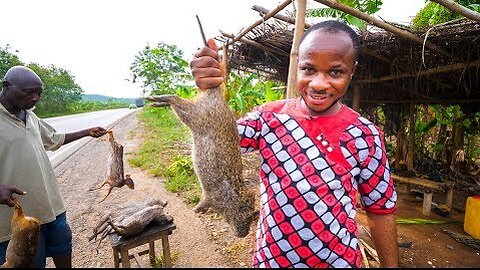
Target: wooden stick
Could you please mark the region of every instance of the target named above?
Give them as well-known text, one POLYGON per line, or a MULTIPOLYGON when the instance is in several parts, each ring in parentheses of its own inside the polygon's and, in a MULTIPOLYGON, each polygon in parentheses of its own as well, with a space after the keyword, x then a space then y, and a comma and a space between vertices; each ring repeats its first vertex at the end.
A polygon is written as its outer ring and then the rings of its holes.
POLYGON ((295 97, 299 94, 296 89, 297 74, 298 58, 300 41, 303 35, 304 31, 305 20, 306 8, 306 0, 295 0, 297 3, 295 22, 295 27, 294 34, 290 56, 288 77, 287 84, 287 90, 286 97, 287 99, 295 97))
POLYGON ((205 46, 209 46, 208 45, 203 29, 202 25, 198 16, 197 14, 196 16, 197 20, 200 30, 201 36, 205 46))
POLYGON ((251 30, 265 21, 283 9, 293 1, 291 0, 286 0, 269 13, 267 14, 262 18, 258 20, 248 27, 243 30, 233 38, 233 40, 227 44, 227 46, 237 41, 247 33, 251 30))
POLYGON ((457 63, 453 64, 429 69, 420 71, 416 73, 405 73, 390 75, 385 76, 377 78, 361 80, 355 81, 355 83, 374 83, 404 78, 419 76, 423 76, 447 72, 459 69, 480 66, 480 60, 478 60, 468 63, 457 63))
MULTIPOLYGON (((241 38, 240 41, 250 45, 266 51, 284 56, 287 56, 290 55, 286 52, 279 50, 275 48, 268 47, 262 44, 256 42, 252 40, 244 38, 241 38)), ((220 30, 220 33, 224 36, 229 38, 233 38, 234 36, 234 35, 226 33, 220 30)))
POLYGON ((366 243, 363 239, 359 238, 358 237, 359 243, 360 243, 365 247, 367 252, 373 257, 373 259, 379 263, 380 263, 380 261, 378 257, 378 255, 375 249, 366 243))
POLYGON ((364 264, 364 268, 369 268, 369 262, 365 252, 365 249, 362 243, 360 242, 358 242, 362 258, 363 264, 364 264))
MULTIPOLYGON (((273 17, 279 20, 295 25, 295 19, 279 14, 275 14, 273 17)), ((251 8, 254 10, 258 12, 263 14, 267 14, 272 11, 257 5, 255 5, 251 8)), ((311 27, 311 24, 307 23, 305 23, 305 29, 307 29, 311 27)))
MULTIPOLYGON (((351 7, 344 5, 339 2, 331 0, 315 0, 315 1, 335 9, 339 10, 363 20, 367 23, 378 27, 393 33, 409 40, 413 41, 422 45, 424 44, 424 40, 416 35, 409 32, 396 27, 390 24, 380 20, 374 17, 364 13, 351 7)), ((425 44, 427 47, 440 53, 444 55, 452 58, 452 56, 449 52, 442 48, 441 48, 429 41, 426 41, 425 44)))
POLYGON ((453 1, 449 0, 431 0, 441 5, 450 10, 458 13, 469 19, 476 21, 480 23, 480 13, 477 12, 469 9, 453 1))

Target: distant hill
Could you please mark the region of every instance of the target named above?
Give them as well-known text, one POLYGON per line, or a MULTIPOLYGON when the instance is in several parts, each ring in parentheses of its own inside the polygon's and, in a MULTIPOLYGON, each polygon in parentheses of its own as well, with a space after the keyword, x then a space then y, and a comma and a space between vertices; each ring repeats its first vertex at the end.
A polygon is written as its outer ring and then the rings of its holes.
POLYGON ((125 102, 131 104, 135 104, 135 98, 120 98, 107 96, 95 94, 82 94, 82 100, 87 101, 91 101, 108 102, 109 100, 116 101, 125 102))

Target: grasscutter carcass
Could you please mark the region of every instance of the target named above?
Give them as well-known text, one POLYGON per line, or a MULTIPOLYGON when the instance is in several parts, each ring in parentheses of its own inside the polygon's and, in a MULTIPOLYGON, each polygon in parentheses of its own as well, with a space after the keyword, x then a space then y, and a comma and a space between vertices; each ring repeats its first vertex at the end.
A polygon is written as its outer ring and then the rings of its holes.
POLYGON ((114 139, 113 132, 112 130, 107 131, 109 136, 109 140, 111 147, 111 153, 108 159, 107 164, 107 171, 105 179, 102 184, 97 187, 90 189, 90 191, 96 190, 101 188, 106 185, 110 185, 106 196, 99 202, 103 202, 111 193, 113 188, 120 188, 126 185, 129 189, 134 189, 134 183, 129 174, 124 175, 123 152, 124 147, 114 139))
POLYGON ((37 218, 28 216, 25 215, 19 202, 16 198, 13 198, 14 206, 14 211, 11 222, 12 237, 8 244, 6 252, 6 261, 0 268, 32 268, 33 266, 38 248, 40 231, 40 222, 37 218))
POLYGON ((256 218, 255 205, 255 194, 246 187, 242 173, 243 169, 238 131, 235 118, 224 97, 221 88, 218 87, 199 92, 195 99, 185 99, 175 95, 169 95, 151 96, 146 99, 155 102, 153 106, 170 106, 179 118, 190 130, 193 138, 192 157, 195 172, 201 184, 202 190, 202 198, 193 211, 202 213, 210 209, 222 215, 238 237, 244 237, 248 234, 252 221, 256 218))
POLYGON ((98 236, 101 236, 97 246, 99 246, 102 240, 107 237, 110 233, 116 232, 118 235, 128 237, 140 234, 144 230, 146 226, 152 223, 159 225, 165 224, 173 221, 173 217, 167 213, 164 209, 168 202, 157 199, 139 202, 130 202, 119 205, 114 209, 103 215, 95 227, 94 227, 92 235, 89 237, 89 241, 96 241, 98 236))

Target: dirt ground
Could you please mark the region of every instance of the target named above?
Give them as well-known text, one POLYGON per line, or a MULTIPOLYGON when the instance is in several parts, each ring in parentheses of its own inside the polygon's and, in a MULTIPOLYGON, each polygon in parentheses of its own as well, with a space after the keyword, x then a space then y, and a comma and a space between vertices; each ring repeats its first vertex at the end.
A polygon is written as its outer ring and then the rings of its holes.
MULTIPOLYGON (((115 209, 116 205, 128 202, 139 202, 149 199, 156 198, 169 201, 165 209, 173 217, 177 228, 169 238, 174 267, 210 267, 223 268, 251 266, 254 237, 254 223, 249 235, 244 238, 236 238, 225 223, 214 214, 195 214, 189 206, 177 195, 166 191, 160 178, 151 176, 140 169, 131 167, 126 160, 137 152, 142 141, 143 126, 137 119, 138 111, 123 119, 113 127, 115 139, 125 145, 125 173, 129 173, 135 182, 135 189, 131 190, 126 187, 113 189, 112 193, 103 203, 99 201, 105 196, 107 187, 94 191, 87 191, 92 187, 96 186, 102 182, 105 175, 110 148, 106 136, 93 140, 55 169, 67 209, 67 217, 73 232, 73 267, 113 267, 113 256, 108 238, 101 243, 97 252, 97 243, 89 242, 88 238, 102 214, 115 209)), ((463 213, 455 209, 449 217, 443 217, 433 212, 429 218, 421 215, 422 200, 406 193, 406 188, 399 185, 397 189, 399 199, 397 217, 402 218, 425 218, 460 222, 440 225, 398 225, 398 242, 409 245, 411 241, 411 247, 400 247, 400 266, 409 268, 424 267, 478 267, 480 263, 480 251, 458 242, 448 235, 442 232, 443 229, 463 234, 463 213)), ((246 174, 248 180, 256 180, 256 170, 248 164, 246 174)), ((373 246, 371 239, 365 231, 359 229, 360 237, 373 246)), ((465 197, 457 196, 453 200, 461 207, 465 202, 465 197)), ((358 215, 358 224, 365 225, 365 215, 360 211, 358 215)), ((156 241, 156 254, 161 254, 161 241, 156 241)), ((148 263, 148 256, 142 256, 144 265, 148 263)), ((49 260, 46 267, 53 267, 53 262, 49 260)), ((137 267, 132 259, 132 267, 137 267)), ((141 246, 142 250, 149 247, 141 246)))

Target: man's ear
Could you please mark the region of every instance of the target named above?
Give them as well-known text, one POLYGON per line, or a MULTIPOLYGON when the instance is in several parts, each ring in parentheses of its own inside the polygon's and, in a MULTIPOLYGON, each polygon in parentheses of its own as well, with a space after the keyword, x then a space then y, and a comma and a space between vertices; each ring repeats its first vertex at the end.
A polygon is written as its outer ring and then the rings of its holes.
POLYGON ((2 81, 2 87, 5 88, 11 85, 12 84, 7 81, 2 81))
POLYGON ((358 65, 358 61, 355 61, 353 65, 352 70, 351 76, 353 79, 353 76, 355 72, 358 65))

